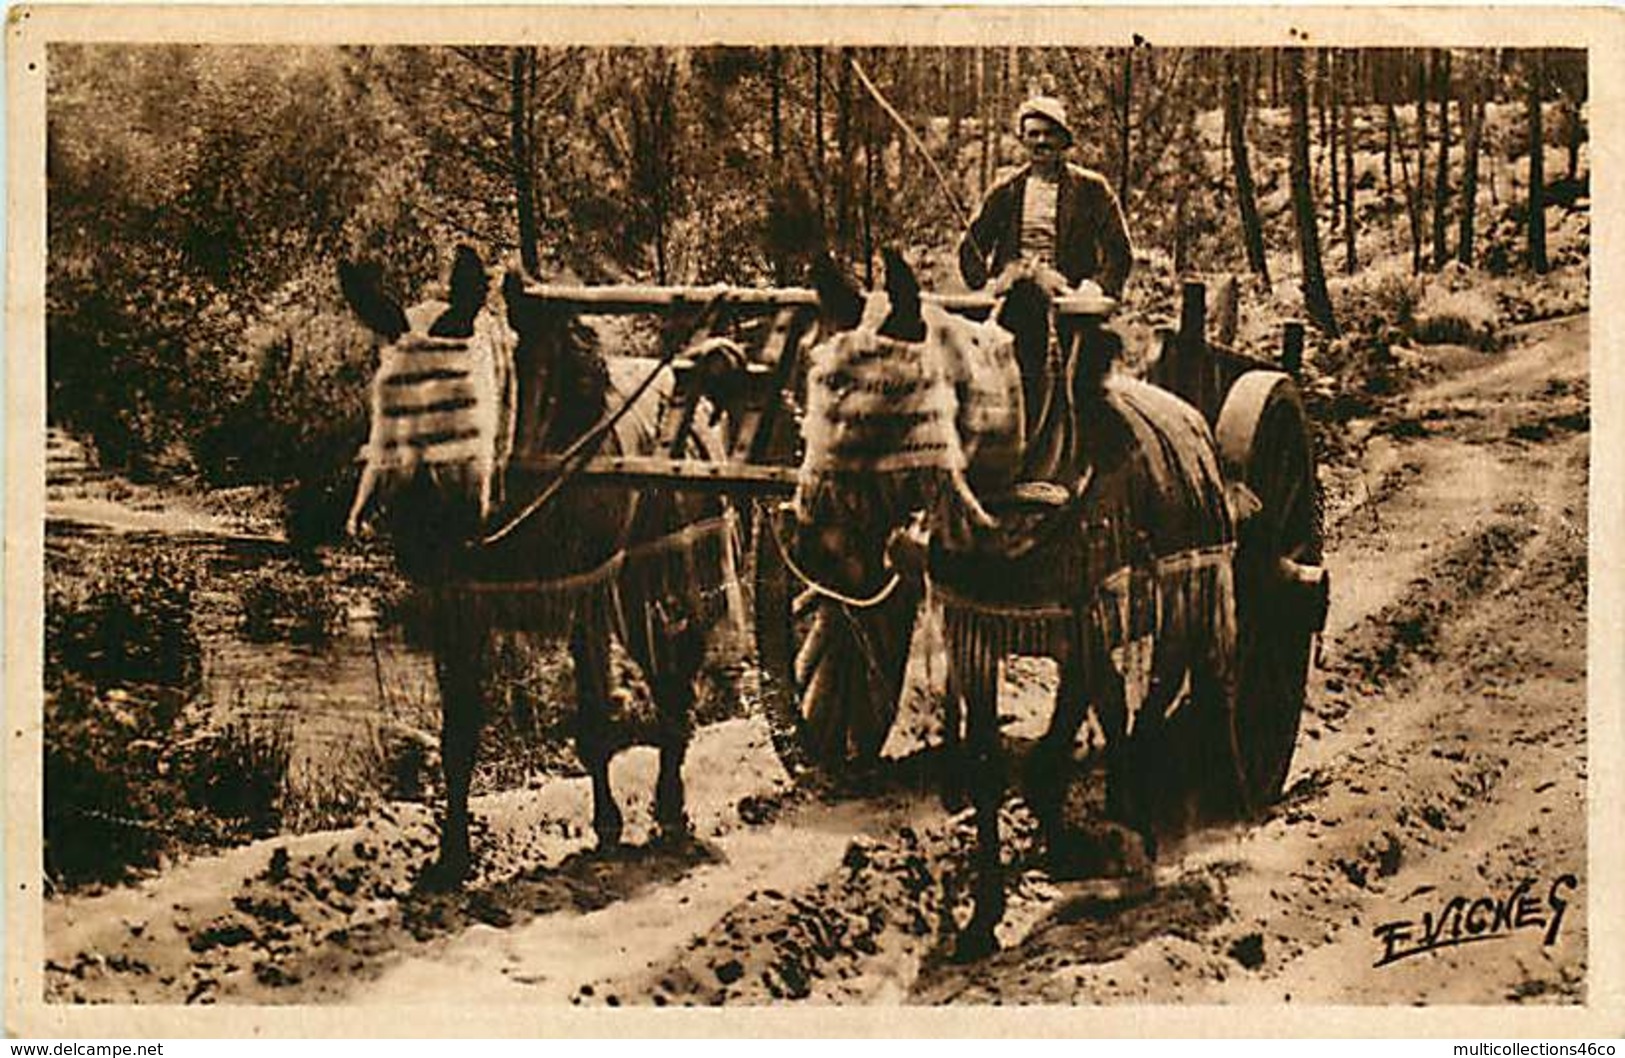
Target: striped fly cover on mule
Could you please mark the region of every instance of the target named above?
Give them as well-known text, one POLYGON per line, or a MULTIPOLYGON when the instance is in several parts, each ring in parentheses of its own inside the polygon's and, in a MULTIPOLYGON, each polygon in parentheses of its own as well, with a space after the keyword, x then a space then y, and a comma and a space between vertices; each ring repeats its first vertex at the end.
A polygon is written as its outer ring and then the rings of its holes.
POLYGON ((898 341, 880 334, 876 319, 884 319, 885 298, 875 296, 859 327, 828 340, 812 350, 807 412, 802 430, 807 449, 802 465, 804 475, 932 469, 968 473, 978 487, 1006 485, 1020 461, 1023 425, 1022 388, 1012 335, 994 323, 977 324, 929 303, 921 306, 926 329, 925 342, 898 341))
POLYGON ((514 337, 504 321, 489 312, 478 316, 471 338, 429 337, 422 323, 445 307, 430 303, 410 312, 411 331, 380 350, 380 361, 372 384, 369 438, 361 453, 366 466, 365 488, 387 491, 411 478, 422 468, 463 478, 477 489, 482 516, 489 511, 494 485, 510 453, 514 429, 513 362, 514 337))

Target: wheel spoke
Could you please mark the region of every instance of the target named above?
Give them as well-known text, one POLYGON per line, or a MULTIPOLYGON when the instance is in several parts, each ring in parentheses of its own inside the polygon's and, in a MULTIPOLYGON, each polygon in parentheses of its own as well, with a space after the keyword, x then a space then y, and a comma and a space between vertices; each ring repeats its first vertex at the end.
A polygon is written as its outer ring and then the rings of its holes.
POLYGON ((830 614, 824 612, 813 619, 805 637, 797 650, 793 669, 797 688, 805 688, 809 685, 812 674, 823 662, 832 641, 835 622, 830 614))

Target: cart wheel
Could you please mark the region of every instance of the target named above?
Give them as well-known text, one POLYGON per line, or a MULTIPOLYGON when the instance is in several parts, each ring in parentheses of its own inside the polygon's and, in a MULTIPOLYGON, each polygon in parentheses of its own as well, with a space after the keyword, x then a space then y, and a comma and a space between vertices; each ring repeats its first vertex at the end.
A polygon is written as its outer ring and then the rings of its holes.
POLYGON ((1216 434, 1226 480, 1245 482, 1262 504, 1239 526, 1235 570, 1237 644, 1235 704, 1229 715, 1229 743, 1237 780, 1238 809, 1252 815, 1272 803, 1281 792, 1293 755, 1305 699, 1312 640, 1324 620, 1325 582, 1319 571, 1323 545, 1319 494, 1310 427, 1296 384, 1285 373, 1257 371, 1243 375, 1231 388, 1220 413, 1216 434))
POLYGON ((759 695, 776 752, 792 776, 813 769, 835 776, 873 764, 895 720, 917 602, 917 593, 900 589, 883 604, 868 610, 851 610, 819 593, 789 567, 784 550, 788 544, 787 515, 771 504, 758 504, 755 559, 755 627, 761 687, 759 695))

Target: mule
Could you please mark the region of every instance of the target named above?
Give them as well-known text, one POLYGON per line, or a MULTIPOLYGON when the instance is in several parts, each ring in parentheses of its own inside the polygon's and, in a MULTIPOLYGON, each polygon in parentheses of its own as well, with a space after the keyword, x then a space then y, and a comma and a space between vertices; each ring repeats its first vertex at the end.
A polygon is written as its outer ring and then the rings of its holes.
MULTIPOLYGON (((1146 874, 1159 831, 1188 825, 1202 801, 1216 806, 1231 785, 1217 737, 1234 689, 1233 522, 1211 433, 1199 413, 1179 398, 1111 369, 1109 335, 1064 321, 1054 326, 1050 296, 1034 276, 1010 284, 995 315, 1021 369, 1019 457, 1011 462, 1006 446, 969 443, 981 419, 970 386, 956 385, 946 418, 952 455, 932 474, 894 472, 882 452, 866 474, 855 466, 836 476, 805 465, 796 505, 805 541, 819 541, 823 522, 863 512, 871 522, 848 533, 881 539, 911 522, 924 524, 923 563, 943 608, 950 677, 947 732, 973 803, 977 830, 972 915, 958 936, 957 957, 973 959, 997 948, 994 931, 1005 910, 998 813, 1005 795, 1005 760, 997 723, 1000 663, 1011 653, 1054 657, 1060 675, 1048 729, 1026 760, 1024 794, 1041 827, 1053 874, 1078 876, 1111 869, 1146 874), (1080 730, 1092 709, 1106 738, 1108 827, 1085 831, 1067 802, 1080 773, 1074 758, 1080 730), (977 466, 985 451, 1001 454, 995 466, 977 466), (960 707, 966 720, 962 745, 957 728, 960 707)), ((943 346, 956 331, 937 306, 922 303, 917 280, 900 255, 887 250, 885 289, 864 297, 828 268, 814 276, 827 325, 839 334, 811 352, 813 377, 832 360, 878 357, 920 366, 921 380, 956 377, 943 346)))
MULTIPOLYGON (((737 601, 735 520, 726 502, 716 497, 582 481, 560 482, 558 469, 539 457, 593 448, 609 456, 653 453, 661 411, 675 389, 671 369, 661 361, 606 355, 593 331, 566 308, 526 293, 522 277, 510 272, 501 284, 502 311, 487 305, 489 282, 476 254, 462 246, 452 270, 449 300, 402 308, 382 291, 377 268, 341 264, 339 277, 348 303, 381 342, 365 468, 350 521, 375 521, 390 543, 397 562, 427 604, 442 717, 441 741, 446 803, 438 854, 422 879, 429 887, 455 886, 470 873, 469 790, 485 713, 485 657, 491 634, 500 628, 567 639, 574 670, 577 749, 592 782, 592 828, 600 850, 613 850, 622 840, 623 816, 610 785, 609 766, 614 745, 610 704, 611 636, 618 637, 647 678, 657 716, 658 775, 653 798, 658 841, 683 841, 689 836, 682 769, 692 730, 691 708, 709 634, 737 601)), ((721 456, 715 440, 698 427, 681 453, 703 459, 721 456)))

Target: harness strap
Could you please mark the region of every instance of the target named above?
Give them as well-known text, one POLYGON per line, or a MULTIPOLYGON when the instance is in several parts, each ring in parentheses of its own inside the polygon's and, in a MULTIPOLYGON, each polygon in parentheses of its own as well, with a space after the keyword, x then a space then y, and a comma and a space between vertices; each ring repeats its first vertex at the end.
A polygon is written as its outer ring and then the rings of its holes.
POLYGON ((792 573, 820 595, 854 609, 866 609, 879 606, 890 598, 901 582, 901 575, 895 572, 886 584, 876 593, 867 597, 855 597, 844 593, 821 582, 803 569, 792 557, 790 548, 786 546, 774 522, 770 517, 766 530, 773 540, 777 551, 785 565, 792 573))

